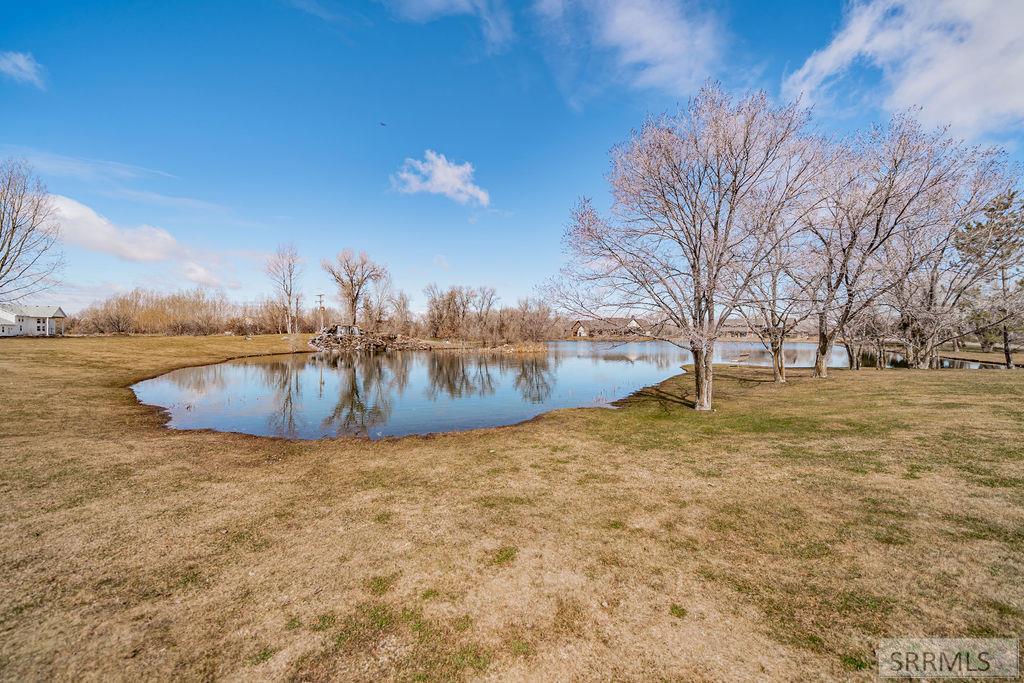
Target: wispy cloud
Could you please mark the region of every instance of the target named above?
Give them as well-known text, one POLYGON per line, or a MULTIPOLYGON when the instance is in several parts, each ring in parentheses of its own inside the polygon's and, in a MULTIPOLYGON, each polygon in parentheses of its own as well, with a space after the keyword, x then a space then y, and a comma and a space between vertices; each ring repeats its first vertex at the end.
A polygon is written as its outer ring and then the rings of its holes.
POLYGON ((39 173, 50 176, 69 177, 89 182, 108 182, 133 180, 151 177, 175 178, 175 176, 162 171, 124 163, 63 155, 27 148, 6 145, 2 147, 4 154, 22 157, 39 173))
POLYGON ((124 188, 120 188, 108 193, 114 196, 137 202, 151 205, 202 211, 227 211, 225 207, 219 204, 200 199, 162 194, 157 192, 124 188))
POLYGON ((40 174, 47 177, 71 178, 98 186, 99 192, 107 196, 124 199, 141 204, 206 212, 228 213, 229 209, 221 204, 197 198, 164 194, 159 192, 132 188, 125 185, 135 181, 146 180, 177 180, 176 176, 159 170, 124 163, 55 154, 27 148, 12 146, 0 146, 0 153, 23 158, 40 174))
POLYGON ((447 270, 451 267, 448 258, 443 254, 438 254, 433 257, 432 262, 435 266, 443 270, 447 270))
POLYGON ((515 37, 514 27, 511 12, 503 0, 384 0, 388 7, 401 19, 417 22, 429 22, 446 16, 465 15, 476 17, 480 22, 483 35, 489 46, 495 49, 503 47, 515 37))
POLYGON ((462 204, 473 202, 485 207, 489 205, 490 199, 488 192, 474 183, 474 167, 470 162, 456 163, 448 160, 446 156, 427 149, 423 160, 407 158, 402 167, 392 178, 392 185, 401 192, 409 194, 424 193, 443 195, 462 204))
POLYGON ((59 304, 64 311, 69 314, 75 314, 97 301, 112 295, 126 291, 131 288, 123 283, 107 280, 95 280, 91 282, 77 282, 61 281, 56 283, 48 296, 48 300, 59 304))
POLYGON ((785 97, 803 96, 808 102, 827 103, 851 89, 852 73, 859 64, 877 68, 882 76, 882 106, 890 112, 920 106, 922 119, 931 125, 950 124, 961 134, 972 136, 996 133, 1024 124, 1024 90, 1015 84, 1024 83, 1024 47, 1020 27, 1024 25, 1024 3, 995 0, 869 0, 850 4, 841 27, 828 45, 812 54, 799 69, 785 78, 782 90, 785 97))
POLYGON ((167 229, 149 225, 141 225, 134 227, 123 227, 117 225, 88 206, 66 196, 53 194, 52 198, 62 241, 95 252, 107 254, 128 262, 145 263, 175 263, 181 276, 195 284, 212 287, 237 286, 234 281, 226 281, 216 274, 224 270, 217 267, 220 257, 207 251, 199 252, 182 245, 167 229))
POLYGON ((329 22, 334 22, 344 18, 339 10, 318 0, 286 0, 287 4, 308 14, 329 22))
POLYGON ((679 97, 691 94, 716 71, 722 49, 723 36, 716 16, 682 0, 535 0, 534 12, 549 40, 548 56, 560 85, 571 101, 576 103, 606 86, 609 80, 620 82, 637 89, 656 89, 679 97))
POLYGON ((34 58, 31 53, 15 52, 0 52, 0 73, 16 82, 31 85, 41 89, 45 89, 45 83, 43 77, 43 70, 41 66, 34 58))

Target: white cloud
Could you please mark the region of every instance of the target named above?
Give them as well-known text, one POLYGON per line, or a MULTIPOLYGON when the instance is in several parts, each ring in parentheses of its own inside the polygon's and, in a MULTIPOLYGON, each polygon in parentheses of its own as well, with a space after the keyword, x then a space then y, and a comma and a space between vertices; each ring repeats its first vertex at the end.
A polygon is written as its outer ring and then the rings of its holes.
POLYGON ((447 270, 450 268, 450 264, 446 256, 442 254, 437 254, 432 258, 432 263, 443 270, 447 270))
POLYGON ((233 280, 225 281, 219 274, 229 269, 222 268, 220 254, 191 249, 181 244, 166 229, 147 225, 126 228, 117 225, 91 208, 73 199, 59 195, 51 195, 62 241, 92 251, 111 255, 125 261, 141 263, 165 263, 176 264, 179 276, 195 284, 208 287, 221 287, 238 288, 238 283, 233 280))
POLYGON ((162 228, 144 225, 133 228, 123 228, 116 225, 87 206, 67 197, 54 194, 53 201, 61 231, 62 241, 94 251, 110 254, 127 261, 144 262, 157 262, 167 260, 177 255, 181 249, 174 237, 162 228))
POLYGON ((186 260, 181 265, 181 273, 184 278, 192 282, 201 286, 218 288, 226 285, 231 288, 238 288, 240 285, 236 282, 225 283, 209 266, 190 260, 186 260))
POLYGON ((489 193, 473 182, 474 168, 470 162, 459 164, 449 161, 443 154, 439 154, 432 150, 426 150, 424 160, 407 158, 398 173, 392 177, 392 184, 401 192, 410 194, 423 193, 444 195, 462 204, 473 202, 485 207, 489 205, 489 193))
POLYGON ((394 13, 404 20, 419 22, 428 22, 445 16, 460 15, 471 15, 479 19, 484 36, 490 46, 498 48, 506 44, 514 38, 514 28, 511 14, 503 0, 384 0, 394 13))
POLYGON ((848 86, 852 69, 862 63, 879 69, 885 89, 883 107, 890 112, 920 106, 922 120, 931 125, 950 124, 957 132, 971 137, 1001 131, 1024 124, 1024 78, 1024 41, 1020 27, 1024 25, 1024 3, 996 0, 869 0, 850 5, 842 26, 828 45, 812 54, 800 68, 785 79, 782 92, 789 99, 802 93, 809 103, 827 101, 843 84, 848 86))
POLYGON ((638 89, 657 89, 679 97, 691 94, 715 72, 721 51, 722 35, 715 17, 681 0, 594 0, 535 0, 534 11, 552 42, 549 57, 561 86, 573 101, 586 96, 587 92, 604 87, 609 70, 614 78, 638 89))
POLYGON ((14 52, 0 52, 0 73, 17 82, 32 85, 40 89, 45 89, 45 84, 43 78, 43 71, 41 66, 30 53, 14 52))

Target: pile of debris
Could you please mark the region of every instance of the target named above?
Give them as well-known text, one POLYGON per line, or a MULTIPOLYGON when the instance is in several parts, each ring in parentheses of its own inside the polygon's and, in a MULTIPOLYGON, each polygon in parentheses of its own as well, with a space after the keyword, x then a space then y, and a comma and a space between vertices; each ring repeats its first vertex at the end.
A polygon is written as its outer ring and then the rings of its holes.
POLYGON ((310 348, 316 351, 349 352, 375 351, 379 352, 395 350, 418 350, 431 348, 429 344, 417 339, 394 334, 376 335, 362 332, 357 326, 345 326, 340 325, 326 328, 311 339, 308 344, 310 348))

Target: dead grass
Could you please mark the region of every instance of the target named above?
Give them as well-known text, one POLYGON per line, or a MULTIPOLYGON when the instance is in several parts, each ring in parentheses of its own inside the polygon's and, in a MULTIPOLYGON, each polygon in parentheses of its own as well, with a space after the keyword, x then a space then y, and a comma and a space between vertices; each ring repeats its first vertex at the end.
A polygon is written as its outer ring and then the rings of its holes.
POLYGON ((814 381, 799 372, 782 388, 760 370, 720 369, 716 413, 699 415, 686 407, 689 380, 680 377, 626 401, 621 410, 563 410, 516 427, 402 440, 290 442, 237 435, 166 430, 157 412, 138 405, 127 385, 175 367, 289 349, 290 341, 273 338, 128 338, 0 340, 0 679, 89 678, 237 678, 340 680, 491 678, 764 679, 871 677, 874 641, 887 635, 1012 635, 1024 631, 1024 373, 949 371, 839 371, 831 381, 814 381))

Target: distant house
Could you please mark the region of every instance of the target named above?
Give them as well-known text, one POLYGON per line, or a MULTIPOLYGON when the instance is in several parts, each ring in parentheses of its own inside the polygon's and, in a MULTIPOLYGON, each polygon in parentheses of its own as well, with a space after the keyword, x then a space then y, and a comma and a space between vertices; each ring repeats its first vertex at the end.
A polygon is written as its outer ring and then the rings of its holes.
POLYGON ((35 306, 11 304, 0 304, 0 336, 50 336, 64 333, 64 323, 66 315, 60 307, 54 306, 35 306))
POLYGON ((723 323, 720 330, 720 338, 724 339, 735 338, 743 338, 749 336, 751 332, 749 325, 743 318, 732 318, 723 323))
POLYGON ((644 333, 644 327, 633 317, 624 318, 619 317, 596 320, 575 320, 571 327, 571 336, 576 337, 619 336, 644 333))

